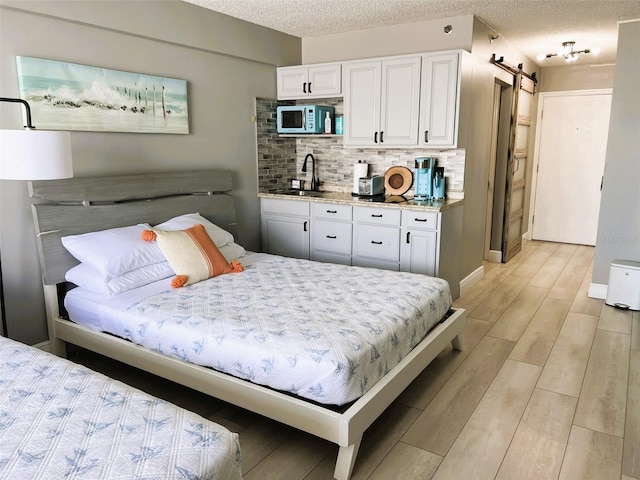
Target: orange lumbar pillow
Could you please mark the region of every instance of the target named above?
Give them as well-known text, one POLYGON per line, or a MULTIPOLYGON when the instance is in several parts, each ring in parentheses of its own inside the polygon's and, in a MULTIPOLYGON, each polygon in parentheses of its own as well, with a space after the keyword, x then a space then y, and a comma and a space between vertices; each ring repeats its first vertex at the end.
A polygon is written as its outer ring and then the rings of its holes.
POLYGON ((236 260, 229 263, 225 258, 207 233, 205 227, 201 224, 197 224, 187 229, 176 231, 150 230, 143 231, 142 236, 143 240, 148 241, 156 240, 161 250, 176 273, 176 277, 172 281, 172 287, 176 288, 196 283, 209 278, 228 273, 235 273, 244 271, 242 265, 236 260))

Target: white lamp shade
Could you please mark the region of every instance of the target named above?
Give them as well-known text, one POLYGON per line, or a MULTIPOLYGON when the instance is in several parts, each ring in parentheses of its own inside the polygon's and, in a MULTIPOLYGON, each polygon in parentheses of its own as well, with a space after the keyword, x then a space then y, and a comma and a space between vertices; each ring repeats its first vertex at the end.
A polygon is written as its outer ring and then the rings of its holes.
POLYGON ((15 180, 40 180, 70 178, 73 176, 70 134, 68 131, 9 130, 8 130, 0 130, 0 179, 15 180))

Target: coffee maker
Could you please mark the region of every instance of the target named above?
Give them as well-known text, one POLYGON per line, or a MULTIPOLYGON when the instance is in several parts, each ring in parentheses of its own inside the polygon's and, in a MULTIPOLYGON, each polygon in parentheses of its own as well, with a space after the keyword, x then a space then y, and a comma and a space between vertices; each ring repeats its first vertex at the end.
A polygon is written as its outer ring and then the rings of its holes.
POLYGON ((414 194, 414 198, 417 200, 430 200, 433 196, 433 181, 435 173, 436 162, 436 158, 432 157, 417 157, 415 160, 415 171, 414 194))

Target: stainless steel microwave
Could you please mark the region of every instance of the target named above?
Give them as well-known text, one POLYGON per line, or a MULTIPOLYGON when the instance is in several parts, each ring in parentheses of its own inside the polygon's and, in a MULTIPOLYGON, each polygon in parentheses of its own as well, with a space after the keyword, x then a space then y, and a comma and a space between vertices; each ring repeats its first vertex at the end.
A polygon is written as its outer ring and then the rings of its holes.
POLYGON ((292 105, 288 106, 277 106, 277 133, 323 133, 325 130, 325 120, 328 114, 333 125, 334 113, 334 107, 329 106, 311 105, 292 105))

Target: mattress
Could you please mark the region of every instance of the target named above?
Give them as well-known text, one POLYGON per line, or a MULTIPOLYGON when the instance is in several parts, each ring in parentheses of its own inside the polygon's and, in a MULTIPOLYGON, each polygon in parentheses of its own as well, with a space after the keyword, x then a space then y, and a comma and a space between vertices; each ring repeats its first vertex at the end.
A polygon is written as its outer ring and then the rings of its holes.
POLYGON ((0 479, 155 479, 159 480, 192 478, 223 479, 241 479, 241 459, 238 435, 195 414, 66 360, 0 336, 0 479))
POLYGON ((343 405, 360 397, 410 352, 445 315, 451 306, 451 295, 447 281, 417 274, 331 264, 264 254, 255 254, 241 258, 245 272, 224 275, 178 289, 171 289, 168 279, 112 297, 101 297, 79 289, 72 290, 64 301, 72 320, 126 339, 160 353, 203 366, 326 405, 343 405))

